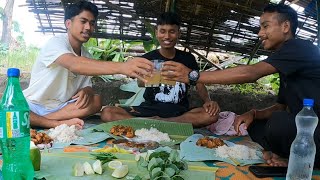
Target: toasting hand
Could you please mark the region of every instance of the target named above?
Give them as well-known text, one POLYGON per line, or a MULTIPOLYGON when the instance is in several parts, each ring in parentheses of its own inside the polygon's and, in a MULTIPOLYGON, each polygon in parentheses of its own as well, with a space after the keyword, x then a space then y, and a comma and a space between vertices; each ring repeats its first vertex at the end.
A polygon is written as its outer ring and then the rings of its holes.
POLYGON ((136 57, 134 58, 129 60, 119 66, 121 74, 123 74, 127 75, 131 77, 137 78, 144 82, 146 82, 146 79, 142 77, 148 76, 152 76, 151 75, 153 68, 153 63, 145 58, 136 57))
POLYGON ((189 83, 189 80, 188 75, 190 71, 191 73, 191 69, 190 69, 182 64, 177 62, 171 61, 167 61, 163 63, 163 67, 161 70, 161 74, 163 78, 163 79, 167 80, 171 80, 180 82, 189 83))

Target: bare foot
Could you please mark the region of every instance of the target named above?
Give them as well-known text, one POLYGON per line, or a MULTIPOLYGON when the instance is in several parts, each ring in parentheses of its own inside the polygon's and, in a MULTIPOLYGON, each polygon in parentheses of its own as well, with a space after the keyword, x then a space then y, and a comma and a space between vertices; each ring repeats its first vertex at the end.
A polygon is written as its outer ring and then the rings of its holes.
POLYGON ((272 166, 276 166, 287 167, 288 165, 288 159, 282 158, 276 154, 275 154, 270 151, 263 151, 263 157, 266 161, 268 165, 272 166))

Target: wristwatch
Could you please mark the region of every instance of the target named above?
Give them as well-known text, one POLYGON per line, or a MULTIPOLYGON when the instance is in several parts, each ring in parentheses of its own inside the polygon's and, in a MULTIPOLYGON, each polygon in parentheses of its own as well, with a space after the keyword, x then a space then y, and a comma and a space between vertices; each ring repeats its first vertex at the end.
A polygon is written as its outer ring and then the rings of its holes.
POLYGON ((193 70, 189 72, 188 76, 190 84, 191 85, 196 85, 198 78, 199 80, 200 75, 199 70, 193 70))

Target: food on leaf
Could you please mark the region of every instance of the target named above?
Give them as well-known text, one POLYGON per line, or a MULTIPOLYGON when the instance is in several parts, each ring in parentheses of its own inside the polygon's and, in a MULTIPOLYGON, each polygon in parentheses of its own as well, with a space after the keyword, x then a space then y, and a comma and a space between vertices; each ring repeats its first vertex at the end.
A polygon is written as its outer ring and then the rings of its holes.
POLYGON ((93 171, 92 167, 89 162, 84 162, 86 163, 83 163, 84 172, 88 175, 94 174, 94 169, 93 171))
POLYGON ((90 151, 88 147, 82 146, 68 146, 63 148, 65 149, 62 151, 67 152, 89 152, 90 151))
POLYGON ((102 165, 100 160, 95 161, 92 165, 92 167, 95 173, 100 174, 102 174, 102 165))
POLYGON ((206 136, 202 138, 199 138, 197 142, 196 141, 196 145, 201 146, 203 146, 209 148, 216 148, 220 146, 223 146, 225 143, 219 138, 211 138, 207 136, 206 136))
POLYGON ((116 168, 112 174, 113 177, 118 178, 122 178, 124 177, 128 174, 129 170, 127 165, 121 165, 120 167, 116 168))
POLYGON ((30 133, 31 141, 33 141, 35 145, 42 144, 48 144, 52 142, 53 140, 49 135, 43 132, 38 132, 34 129, 30 129, 30 133))
MULTIPOLYGON (((182 160, 179 158, 179 154, 177 150, 171 150, 171 152, 170 153, 166 151, 155 151, 150 154, 148 158, 151 160, 147 160, 147 158, 143 158, 141 155, 137 157, 138 161, 138 165, 143 168, 145 168, 149 171, 149 175, 150 179, 161 179, 165 177, 165 179, 179 179, 183 180, 184 179, 182 175, 180 175, 180 172, 188 169, 188 165, 187 165, 186 161, 182 160)), ((140 178, 141 179, 143 177, 136 176, 136 178, 140 178)))
POLYGON ((110 161, 108 164, 108 167, 111 169, 116 169, 120 167, 121 165, 122 167, 122 162, 118 160, 112 160, 114 161, 110 161))
POLYGON ((76 163, 73 167, 73 175, 76 176, 83 176, 84 174, 84 169, 83 164, 79 163, 76 163))
POLYGON ((112 159, 116 159, 118 158, 111 153, 107 153, 101 152, 102 153, 90 154, 96 158, 94 159, 100 160, 102 164, 106 164, 104 163, 114 160, 112 159))
POLYGON ((119 136, 123 135, 129 138, 133 138, 135 136, 134 131, 134 129, 132 127, 128 126, 118 125, 113 126, 110 130, 110 133, 114 135, 119 136))

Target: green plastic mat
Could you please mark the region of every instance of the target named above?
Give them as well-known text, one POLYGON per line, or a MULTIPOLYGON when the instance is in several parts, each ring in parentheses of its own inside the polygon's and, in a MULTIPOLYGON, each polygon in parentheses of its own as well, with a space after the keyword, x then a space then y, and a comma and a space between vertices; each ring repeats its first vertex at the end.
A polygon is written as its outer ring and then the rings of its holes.
POLYGON ((184 140, 188 137, 194 133, 193 129, 192 124, 188 123, 180 123, 163 121, 151 119, 143 118, 132 118, 130 119, 122 120, 105 123, 98 125, 94 127, 96 129, 103 130, 106 132, 110 132, 110 129, 115 125, 120 125, 131 126, 135 130, 143 128, 151 129, 149 128, 153 127, 157 129, 162 132, 167 133, 170 137, 170 138, 180 142, 184 140))
MULTIPOLYGON (((113 170, 109 169, 107 163, 103 165, 103 175, 94 174, 96 175, 85 175, 82 177, 76 177, 72 175, 73 165, 78 162, 81 163, 88 162, 91 164, 95 161, 92 156, 88 153, 63 153, 51 152, 49 153, 42 153, 41 167, 40 171, 35 171, 35 177, 39 179, 44 178, 47 180, 63 180, 84 179, 88 180, 95 179, 93 180, 111 179, 109 180, 116 179, 111 176, 113 170)), ((214 167, 207 167, 204 163, 200 162, 197 162, 188 164, 189 169, 180 173, 187 180, 201 179, 202 180, 210 180, 215 179, 215 173, 218 168, 214 167)), ((127 176, 121 179, 126 179, 138 175, 142 177, 148 173, 144 168, 139 167, 134 159, 136 155, 128 154, 121 154, 115 153, 115 155, 121 162, 129 167, 129 172, 127 176)))

